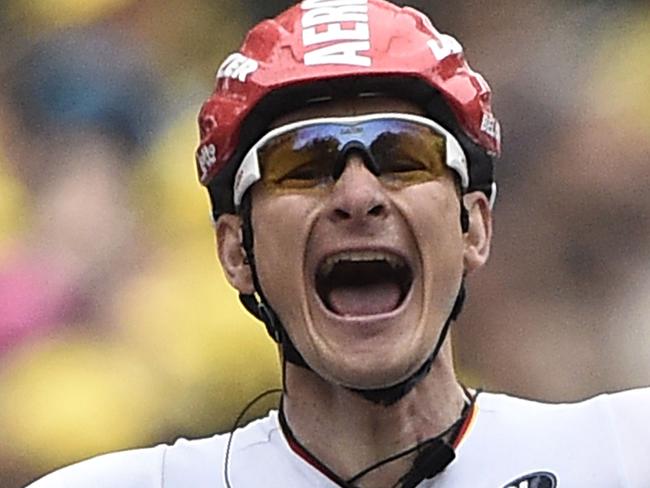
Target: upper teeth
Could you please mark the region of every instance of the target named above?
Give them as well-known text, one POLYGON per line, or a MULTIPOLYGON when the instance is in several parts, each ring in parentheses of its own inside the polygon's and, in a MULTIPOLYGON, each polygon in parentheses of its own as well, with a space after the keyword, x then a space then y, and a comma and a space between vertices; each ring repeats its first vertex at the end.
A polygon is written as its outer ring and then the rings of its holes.
POLYGON ((327 258, 324 262, 321 268, 321 273, 324 275, 328 275, 336 264, 343 261, 352 262, 386 261, 391 267, 395 269, 403 265, 403 260, 394 254, 378 251, 349 251, 335 254, 327 258))

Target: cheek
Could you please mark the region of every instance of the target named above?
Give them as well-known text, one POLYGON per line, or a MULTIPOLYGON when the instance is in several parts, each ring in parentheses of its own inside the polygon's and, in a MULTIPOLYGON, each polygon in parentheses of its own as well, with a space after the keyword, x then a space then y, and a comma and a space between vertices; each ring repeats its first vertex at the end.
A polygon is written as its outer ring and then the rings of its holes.
POLYGON ((451 204, 440 207, 433 207, 433 211, 426 219, 415 222, 418 226, 417 232, 421 235, 420 243, 422 256, 425 263, 440 266, 448 265, 453 267, 462 266, 463 246, 462 232, 460 226, 460 218, 458 205, 451 204))
POLYGON ((421 260, 422 271, 427 295, 431 298, 432 293, 443 301, 447 300, 448 291, 454 294, 457 290, 463 269, 463 237, 460 225, 460 202, 453 186, 439 182, 433 182, 422 185, 416 185, 401 193, 396 202, 406 221, 410 223, 421 260))
POLYGON ((290 321, 293 315, 298 313, 304 292, 304 266, 305 248, 310 227, 311 215, 314 205, 309 198, 298 199, 296 195, 270 198, 259 197, 253 205, 253 223, 257 272, 263 290, 271 305, 284 321, 290 321))
POLYGON ((404 216, 406 221, 410 222, 420 245, 437 248, 444 244, 454 244, 458 251, 462 251, 462 232, 460 226, 460 199, 452 185, 445 180, 441 180, 413 186, 402 191, 395 199, 397 205, 404 216))

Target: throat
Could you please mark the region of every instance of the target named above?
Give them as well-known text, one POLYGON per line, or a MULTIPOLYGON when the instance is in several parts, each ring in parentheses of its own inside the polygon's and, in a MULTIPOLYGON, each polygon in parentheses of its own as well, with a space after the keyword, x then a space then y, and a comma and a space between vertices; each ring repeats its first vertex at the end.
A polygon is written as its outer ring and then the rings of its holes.
POLYGON ((467 424, 474 412, 474 399, 472 402, 465 405, 459 417, 449 427, 439 434, 393 454, 385 457, 352 475, 342 476, 333 471, 329 466, 308 449, 297 439, 289 426, 282 408, 279 413, 279 423, 291 449, 300 457, 330 479, 340 486, 362 486, 358 484, 368 482, 368 486, 383 486, 387 480, 393 480, 388 486, 398 486, 406 488, 414 488, 426 479, 432 479, 445 470, 450 463, 455 459, 455 448, 459 439, 467 428, 467 424))
MULTIPOLYGON (((422 384, 422 390, 402 403, 389 407, 373 405, 344 388, 316 388, 309 380, 314 375, 288 364, 286 373, 287 389, 292 394, 284 396, 280 409, 281 421, 285 436, 292 439, 289 443, 296 454, 334 481, 345 480, 338 486, 403 486, 400 482, 409 472, 410 483, 420 476, 436 476, 433 471, 423 470, 434 465, 443 470, 450 457, 448 449, 439 450, 440 445, 433 439, 440 438, 453 448, 456 440, 462 438, 468 419, 472 417, 473 405, 467 406, 467 399, 462 387, 444 374, 428 377, 422 384), (430 445, 425 459, 411 472, 418 454, 430 445)), ((475 395, 470 394, 470 405, 475 395)))

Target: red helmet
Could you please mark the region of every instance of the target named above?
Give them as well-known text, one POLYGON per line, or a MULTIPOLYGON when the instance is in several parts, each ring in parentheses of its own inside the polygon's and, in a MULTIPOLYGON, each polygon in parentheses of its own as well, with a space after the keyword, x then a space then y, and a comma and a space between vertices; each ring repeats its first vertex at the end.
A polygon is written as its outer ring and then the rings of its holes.
POLYGON ((201 142, 196 154, 200 182, 209 187, 215 216, 234 210, 232 199, 232 178, 244 154, 266 130, 270 122, 281 114, 311 102, 346 96, 381 94, 411 99, 427 110, 429 116, 448 128, 459 140, 468 157, 471 190, 483 190, 489 197, 494 198, 493 157, 500 153, 500 136, 499 123, 492 114, 490 88, 482 76, 471 69, 465 59, 461 45, 451 36, 439 33, 425 15, 410 7, 401 8, 384 0, 304 0, 273 19, 263 21, 249 32, 240 51, 228 57, 217 72, 215 91, 202 107, 199 117, 201 142))

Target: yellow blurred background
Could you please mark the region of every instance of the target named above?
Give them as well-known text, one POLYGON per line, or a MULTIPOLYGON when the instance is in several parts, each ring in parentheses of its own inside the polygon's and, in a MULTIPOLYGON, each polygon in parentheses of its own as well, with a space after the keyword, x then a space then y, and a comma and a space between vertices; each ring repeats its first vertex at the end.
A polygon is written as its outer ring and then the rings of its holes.
MULTIPOLYGON (((249 25, 291 4, 287 1, 239 2, 232 0, 10 0, 0 4, 0 487, 17 488, 54 468, 99 453, 227 431, 241 410, 257 393, 280 386, 277 352, 262 325, 245 313, 217 264, 207 196, 196 180, 193 157, 198 135, 195 123, 200 103, 211 91, 215 70, 227 54, 237 49, 249 25)), ((459 37, 473 66, 485 74, 495 92, 496 111, 504 127, 504 155, 497 168, 500 185, 492 263, 469 282, 469 302, 454 332, 458 367, 468 384, 553 401, 576 400, 598 392, 650 384, 650 194, 647 190, 650 179, 650 9, 646 2, 569 2, 546 0, 527 5, 511 0, 490 3, 490 11, 482 1, 420 1, 410 2, 428 12, 440 30, 459 37)), ((259 414, 278 401, 271 396, 252 413, 259 414)))

